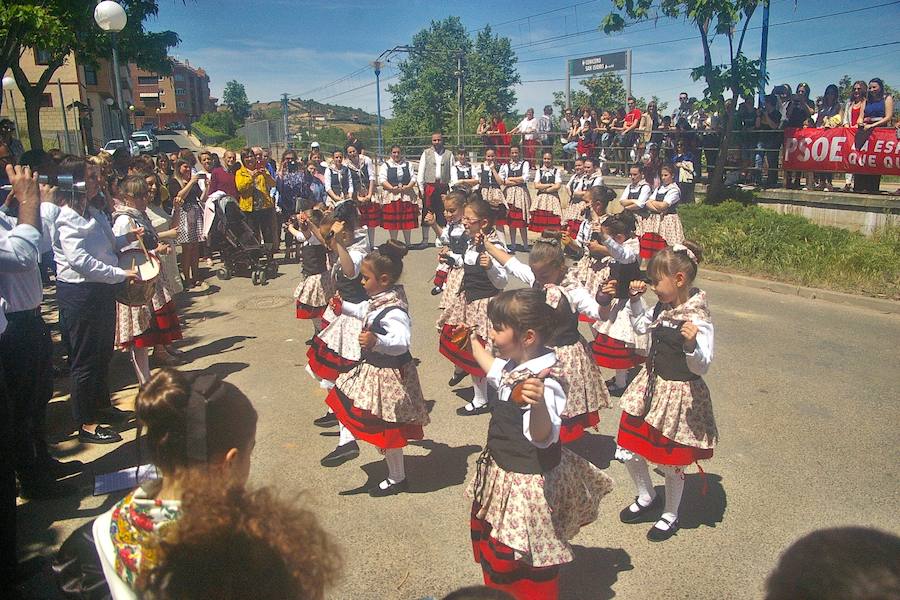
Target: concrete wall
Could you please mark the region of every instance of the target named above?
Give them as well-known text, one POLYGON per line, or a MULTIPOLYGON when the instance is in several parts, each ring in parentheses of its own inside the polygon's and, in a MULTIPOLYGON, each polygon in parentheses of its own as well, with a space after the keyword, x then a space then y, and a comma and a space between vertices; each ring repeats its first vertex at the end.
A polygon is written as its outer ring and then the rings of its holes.
POLYGON ((770 190, 756 193, 758 205, 783 214, 799 215, 819 225, 843 228, 869 236, 879 229, 887 226, 900 227, 900 199, 882 195, 868 195, 833 192, 829 193, 788 190, 770 190))

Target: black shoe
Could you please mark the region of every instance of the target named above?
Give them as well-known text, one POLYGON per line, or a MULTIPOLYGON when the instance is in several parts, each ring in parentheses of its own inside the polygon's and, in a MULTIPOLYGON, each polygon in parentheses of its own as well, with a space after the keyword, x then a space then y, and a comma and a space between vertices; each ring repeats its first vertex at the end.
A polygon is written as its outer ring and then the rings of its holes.
POLYGON ((99 417, 102 422, 113 424, 117 424, 126 422, 135 416, 135 412, 123 410, 111 406, 97 411, 99 417))
POLYGON ((431 290, 430 292, 432 296, 436 296, 442 293, 443 292, 443 288, 439 286, 434 286, 431 290))
POLYGON ((666 518, 660 518, 658 522, 661 521, 668 524, 668 529, 664 530, 657 527, 656 524, 647 532, 647 539, 653 542, 661 542, 670 539, 677 531, 680 525, 677 518, 672 521, 666 518))
POLYGON ((464 371, 458 371, 460 372, 455 372, 453 376, 448 380, 448 385, 452 387, 457 385, 466 377, 467 373, 464 371))
POLYGON ((661 495, 657 495, 648 506, 641 506, 638 501, 638 497, 635 497, 634 503, 640 507, 640 510, 636 512, 630 510, 631 505, 625 507, 619 514, 620 521, 624 523, 635 523, 647 521, 648 514, 656 512, 662 501, 661 495))
POLYGON ((338 419, 334 413, 327 413, 327 414, 314 420, 313 424, 319 427, 325 428, 332 427, 338 425, 338 419))
POLYGON ((409 486, 407 477, 403 480, 395 483, 389 483, 388 487, 384 489, 380 487, 380 483, 369 490, 369 495, 372 497, 385 497, 395 495, 403 492, 407 492, 409 486))
POLYGON ((78 438, 81 443, 110 444, 122 441, 122 437, 116 432, 106 427, 98 426, 93 433, 80 429, 78 434, 78 438))
POLYGON ((42 479, 29 482, 21 482, 19 496, 26 499, 33 500, 42 500, 60 498, 77 494, 77 488, 69 483, 59 482, 49 479, 42 479))
POLYGON ((456 413, 460 416, 472 416, 484 414, 489 413, 490 409, 487 403, 482 406, 477 407, 472 403, 467 403, 466 405, 457 409, 456 413), (468 410, 471 405, 472 409, 468 410))
POLYGON ((313 338, 309 338, 309 339, 305 341, 305 345, 310 346, 313 344, 314 336, 313 338))
POLYGON ((614 382, 612 385, 606 385, 610 396, 621 397, 627 389, 627 386, 618 387, 614 382))
POLYGON ((353 441, 341 446, 339 446, 321 460, 320 465, 327 467, 336 467, 359 456, 360 452, 357 442, 353 441))
POLYGON ((612 377, 604 381, 605 385, 609 388, 615 385, 615 377, 612 377))

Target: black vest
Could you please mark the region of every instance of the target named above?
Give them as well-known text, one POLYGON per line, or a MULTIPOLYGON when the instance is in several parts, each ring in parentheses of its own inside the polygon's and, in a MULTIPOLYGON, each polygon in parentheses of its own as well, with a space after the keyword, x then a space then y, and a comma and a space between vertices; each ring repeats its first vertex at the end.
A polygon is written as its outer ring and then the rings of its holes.
POLYGON ((467 302, 473 302, 480 299, 492 297, 500 293, 500 290, 494 286, 487 275, 487 271, 478 264, 473 265, 463 264, 464 272, 462 286, 467 302))
POLYGON ((349 169, 356 193, 367 192, 370 180, 368 170, 365 163, 361 163, 359 169, 349 169))
POLYGON ((324 272, 326 268, 326 247, 320 244, 312 245, 306 244, 300 247, 300 256, 302 263, 302 273, 307 276, 320 274, 324 272))
MULTIPOLYGON (((664 191, 658 191, 655 196, 654 200, 659 202, 663 202, 665 198, 666 192, 664 191)), ((676 207, 675 205, 669 206, 664 214, 671 214, 676 212, 676 207)))
POLYGON ((627 198, 631 200, 637 200, 639 197, 643 186, 639 185, 636 189, 629 188, 629 192, 627 198))
POLYGON ((465 166, 453 165, 456 172, 457 179, 472 179, 472 166, 473 165, 469 164, 465 166))
POLYGON ((335 190, 341 190, 340 194, 346 194, 349 192, 350 178, 350 170, 345 166, 342 167, 339 173, 329 168, 329 173, 331 181, 331 188, 335 193, 339 193, 335 190))
MULTIPOLYGON (((395 356, 377 352, 373 350, 363 350, 361 360, 373 366, 381 368, 399 368, 412 360, 411 353, 408 351, 400 355, 395 356)), ((378 313, 372 321, 368 328, 371 332, 379 335, 383 335, 387 333, 386 329, 382 323, 382 319, 390 310, 399 310, 405 313, 408 312, 397 305, 386 307, 378 313)))
POLYGON ((408 185, 411 181, 411 173, 408 163, 403 163, 400 168, 388 166, 387 171, 387 180, 392 186, 403 185, 408 185), (402 169, 402 176, 399 174, 402 169))
MULTIPOLYGON (((520 162, 517 169, 514 169, 510 161, 507 168, 507 177, 521 177, 524 169, 524 162, 520 162)), ((517 184, 520 185, 525 185, 523 184, 517 184)))
POLYGON ((523 429, 524 410, 511 401, 502 401, 496 398, 489 401, 491 412, 488 435, 487 446, 494 461, 505 471, 518 473, 535 474, 547 473, 558 465, 561 459, 561 446, 558 442, 545 449, 537 448, 524 436, 523 429))
POLYGON ((577 312, 573 310, 567 298, 563 295, 556 310, 558 314, 562 316, 551 340, 551 345, 556 346, 568 346, 579 342, 582 338, 578 328, 579 326, 579 316, 577 312))
MULTIPOLYGON (((651 347, 648 359, 648 369, 663 379, 671 381, 693 381, 701 378, 689 370, 683 346, 684 339, 680 332, 683 321, 676 321, 677 328, 670 327, 661 325, 653 328, 651 334, 651 347)), ((658 317, 663 308, 661 303, 657 303, 653 313, 654 320, 658 317)))
POLYGON ((599 177, 595 175, 594 176, 588 177, 583 178, 580 183, 580 187, 581 191, 586 191, 590 189, 593 185, 594 181, 599 177))
POLYGON ((352 303, 359 303, 369 299, 361 282, 361 274, 353 278, 348 278, 338 263, 335 281, 336 288, 343 300, 352 303))
POLYGON ((557 168, 553 167, 549 172, 542 167, 540 173, 540 182, 543 184, 554 184, 557 172, 557 168))
POLYGON ((464 227, 461 223, 447 224, 449 242, 448 247, 452 253, 462 256, 466 251, 469 239, 464 227), (462 234, 457 236, 453 236, 454 229, 458 227, 463 230, 462 234))
POLYGON ((495 179, 492 171, 488 168, 482 168, 480 175, 480 181, 481 187, 486 188, 499 188, 500 186, 496 179, 495 179))

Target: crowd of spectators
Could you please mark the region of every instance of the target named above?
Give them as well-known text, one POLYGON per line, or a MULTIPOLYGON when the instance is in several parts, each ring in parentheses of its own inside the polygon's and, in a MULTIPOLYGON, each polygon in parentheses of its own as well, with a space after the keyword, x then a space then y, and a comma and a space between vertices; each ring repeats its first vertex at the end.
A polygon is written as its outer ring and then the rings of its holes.
MULTIPOLYGON (((661 162, 674 164, 693 181, 686 171, 696 171, 696 179, 709 179, 719 160, 719 150, 725 123, 719 114, 707 112, 686 92, 682 92, 672 113, 663 116, 654 100, 642 108, 634 97, 628 96, 625 106, 566 108, 558 119, 553 116, 553 106, 546 106, 541 117, 534 118, 534 109, 528 109, 526 116, 516 127, 508 131, 500 114, 482 118, 477 131, 485 148, 493 148, 501 165, 508 157, 508 147, 521 143, 526 160, 538 150, 561 151, 566 167, 571 170, 576 157, 591 156, 600 166, 604 174, 627 174, 627 165, 637 162, 650 163, 656 157, 661 162)), ((844 184, 835 186, 833 173, 813 173, 787 172, 779 179, 780 161, 785 129, 805 127, 828 128, 843 126, 857 127, 865 131, 877 127, 892 127, 894 104, 881 79, 875 78, 868 82, 858 81, 853 84, 849 98, 842 102, 837 84, 829 84, 819 96, 814 96, 808 84, 800 82, 794 90, 790 84, 775 85, 763 98, 744 97, 733 111, 731 140, 723 172, 727 184, 746 184, 761 188, 782 186, 791 189, 830 191, 841 186, 843 190, 878 192, 879 176, 846 174, 844 184)))

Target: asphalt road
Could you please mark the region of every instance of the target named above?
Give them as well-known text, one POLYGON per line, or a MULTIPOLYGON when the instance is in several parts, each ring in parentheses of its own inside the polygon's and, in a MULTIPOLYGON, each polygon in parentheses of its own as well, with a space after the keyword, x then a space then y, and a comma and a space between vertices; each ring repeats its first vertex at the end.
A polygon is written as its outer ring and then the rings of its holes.
MULTIPOLYGON (((620 524, 616 513, 633 499, 634 488, 623 466, 612 460, 618 408, 603 413, 598 433, 589 435, 574 447, 615 479, 618 487, 602 502, 600 520, 582 530, 573 542, 576 560, 562 571, 562 597, 568 599, 625 598, 761 598, 765 578, 783 549, 804 533, 823 527, 850 524, 878 527, 900 534, 896 514, 898 504, 896 399, 900 381, 897 341, 900 337, 900 317, 701 280, 708 293, 717 334, 715 359, 708 378, 721 439, 713 459, 705 463, 707 491, 702 495, 703 478, 690 468, 681 513, 683 529, 667 543, 653 544, 644 539, 649 525, 620 524)), ((412 251, 402 280, 411 299, 414 355, 421 360, 420 371, 426 399, 433 404, 426 440, 408 447, 407 471, 412 491, 396 497, 375 500, 366 495, 337 496, 384 474, 383 460, 374 448, 364 445, 361 457, 334 470, 321 467, 318 461, 336 444, 336 432, 318 430, 310 422, 324 411, 324 395, 303 371, 311 324, 295 320, 291 293, 298 280, 298 265, 282 265, 281 275, 264 287, 254 287, 246 277, 220 283, 213 276, 209 290, 188 295, 183 312, 192 369, 222 373, 251 397, 260 414, 251 478, 253 485, 271 485, 317 512, 323 524, 343 547, 346 567, 340 585, 327 596, 336 599, 418 599, 480 582, 480 569, 473 563, 468 528, 468 507, 462 493, 486 434, 488 416, 462 418, 454 414, 471 388, 448 389, 451 364, 437 353, 436 298, 429 295, 435 250, 412 251)), ((19 507, 24 554, 50 553, 72 529, 111 505, 117 498, 90 497, 28 503, 19 507)), ((86 461, 85 472, 73 480, 89 487, 92 476, 135 461, 131 430, 120 448, 83 448, 66 436, 68 409, 62 395, 51 404, 51 419, 61 439, 59 453, 86 461)), ((117 396, 127 406, 136 391, 128 363, 120 353, 113 367, 117 396)))
POLYGON ((177 152, 181 149, 186 148, 190 149, 195 152, 199 152, 202 148, 194 143, 189 137, 178 132, 176 132, 171 135, 158 135, 159 145, 159 151, 167 153, 177 152))

